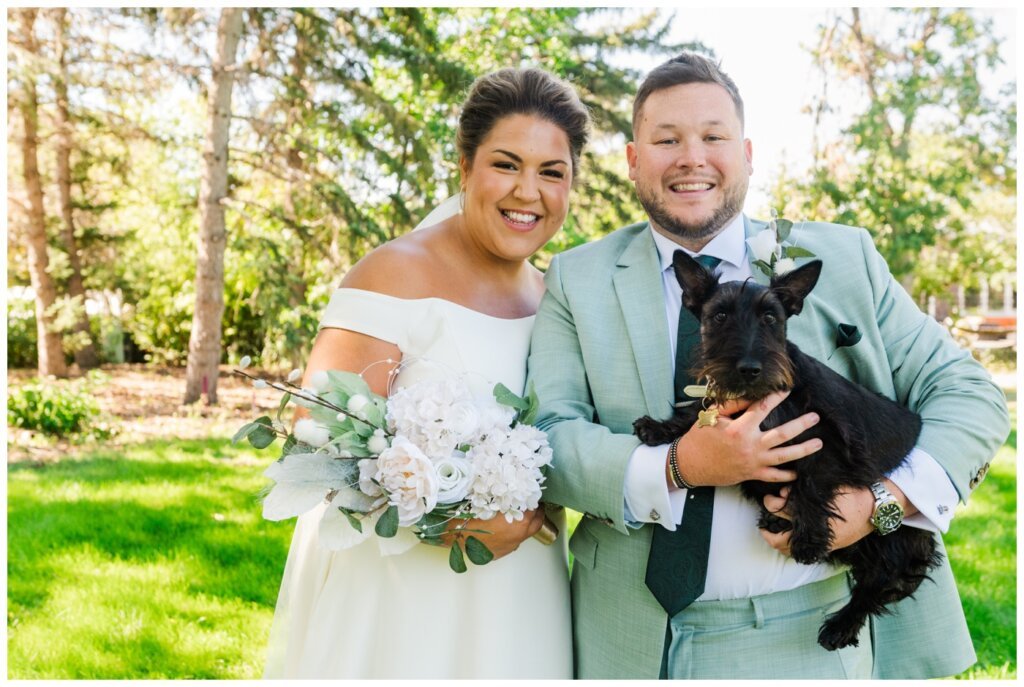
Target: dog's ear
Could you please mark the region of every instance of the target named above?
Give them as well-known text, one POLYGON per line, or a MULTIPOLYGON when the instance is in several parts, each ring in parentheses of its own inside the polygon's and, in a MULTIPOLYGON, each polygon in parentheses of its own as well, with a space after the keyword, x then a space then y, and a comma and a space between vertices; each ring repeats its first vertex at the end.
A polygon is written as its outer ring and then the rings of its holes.
POLYGON ((682 288, 682 301, 684 306, 699 317, 702 305, 706 302, 717 287, 717 278, 712 272, 681 250, 676 250, 673 256, 673 267, 677 280, 682 288))
POLYGON ((793 316, 800 313, 805 299, 815 286, 820 276, 822 265, 822 260, 813 260, 802 266, 784 274, 772 278, 770 288, 773 293, 779 298, 788 316, 793 316))

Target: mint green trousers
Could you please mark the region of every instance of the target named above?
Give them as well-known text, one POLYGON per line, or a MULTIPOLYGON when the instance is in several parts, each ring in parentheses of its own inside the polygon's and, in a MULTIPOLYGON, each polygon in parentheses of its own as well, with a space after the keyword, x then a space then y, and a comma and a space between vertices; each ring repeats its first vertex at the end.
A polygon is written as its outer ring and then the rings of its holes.
POLYGON ((824 617, 845 605, 849 598, 849 584, 845 573, 793 590, 746 599, 696 602, 670 620, 671 641, 667 654, 667 675, 672 679, 871 679, 873 659, 869 623, 862 630, 859 645, 829 652, 817 644, 817 634, 824 617))

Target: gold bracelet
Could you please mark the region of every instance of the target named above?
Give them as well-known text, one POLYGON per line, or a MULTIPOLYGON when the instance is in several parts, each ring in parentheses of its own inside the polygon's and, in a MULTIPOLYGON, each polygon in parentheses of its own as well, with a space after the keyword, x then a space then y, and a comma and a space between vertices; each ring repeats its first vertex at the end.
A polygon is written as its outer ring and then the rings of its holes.
POLYGON ((680 472, 678 464, 678 444, 682 437, 679 437, 670 444, 669 455, 669 466, 671 478, 675 486, 680 489, 693 489, 695 487, 684 480, 680 472))

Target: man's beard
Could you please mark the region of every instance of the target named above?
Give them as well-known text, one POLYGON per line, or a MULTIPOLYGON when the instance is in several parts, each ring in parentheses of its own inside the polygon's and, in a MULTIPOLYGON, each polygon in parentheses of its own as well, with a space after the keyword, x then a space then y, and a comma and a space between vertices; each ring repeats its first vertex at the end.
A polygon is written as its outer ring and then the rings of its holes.
POLYGON ((639 200, 653 224, 674 235, 689 242, 702 242, 717 235, 725 225, 742 211, 747 188, 743 183, 735 184, 725 189, 723 202, 705 221, 693 224, 687 223, 672 215, 661 198, 647 187, 637 183, 636 189, 639 200))

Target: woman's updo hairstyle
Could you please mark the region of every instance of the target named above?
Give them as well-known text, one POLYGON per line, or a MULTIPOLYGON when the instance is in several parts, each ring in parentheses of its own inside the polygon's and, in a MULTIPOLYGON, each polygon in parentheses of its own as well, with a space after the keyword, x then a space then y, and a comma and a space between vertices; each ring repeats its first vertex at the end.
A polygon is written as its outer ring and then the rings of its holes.
POLYGON ((588 111, 575 90, 569 83, 543 70, 535 68, 519 69, 505 68, 475 79, 462 108, 456 140, 458 150, 471 166, 478 147, 500 119, 512 115, 534 115, 553 123, 565 132, 569 141, 573 178, 577 177, 580 155, 589 137, 590 119, 588 111))

